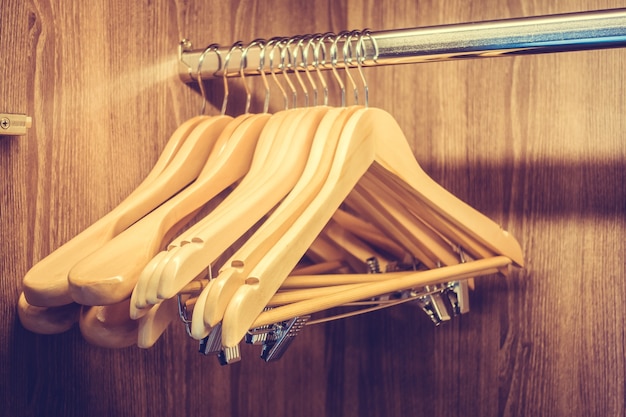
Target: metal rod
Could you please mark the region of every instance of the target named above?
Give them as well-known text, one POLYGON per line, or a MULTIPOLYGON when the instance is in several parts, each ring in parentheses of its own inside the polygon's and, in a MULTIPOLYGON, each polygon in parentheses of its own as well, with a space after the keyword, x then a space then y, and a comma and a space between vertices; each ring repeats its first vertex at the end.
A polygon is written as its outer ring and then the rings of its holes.
MULTIPOLYGON (((478 58, 626 47, 626 9, 606 10, 470 23, 374 32, 363 38, 362 47, 364 52, 361 56, 363 66, 374 66, 478 58)), ((204 53, 200 73, 198 69, 204 50, 192 50, 190 43, 181 43, 179 75, 186 82, 196 81, 199 75, 204 79, 222 77, 225 59, 230 47, 219 47, 219 54, 212 50, 204 53)), ((260 74, 261 47, 248 49, 243 70, 246 75, 260 74)), ((242 50, 236 49, 231 53, 228 65, 228 76, 240 75, 242 50)), ((324 62, 316 62, 321 69, 331 69, 327 48, 332 43, 331 39, 324 39, 324 62)), ((355 61, 345 60, 340 52, 335 65, 341 69, 355 61)), ((336 44, 337 50, 342 51, 347 38, 339 38, 336 44)), ((263 72, 269 73, 268 58, 264 58, 263 72)), ((313 70, 312 57, 306 64, 313 70)), ((276 52, 275 61, 279 59, 280 52, 276 52)), ((350 38, 351 43, 355 44, 355 38, 350 38)))

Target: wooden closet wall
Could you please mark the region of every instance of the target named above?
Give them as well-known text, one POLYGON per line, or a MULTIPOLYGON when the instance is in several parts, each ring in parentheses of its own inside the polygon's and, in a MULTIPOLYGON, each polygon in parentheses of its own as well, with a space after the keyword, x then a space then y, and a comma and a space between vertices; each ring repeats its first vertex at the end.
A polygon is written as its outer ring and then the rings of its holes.
MULTIPOLYGON (((471 313, 436 328, 415 306, 405 306, 306 329, 279 363, 266 364, 256 358, 258 350, 243 348, 244 361, 226 368, 199 354, 180 326, 170 328, 153 349, 104 350, 85 343, 77 329, 55 336, 38 336, 21 327, 15 309, 23 275, 36 262, 109 211, 141 182, 175 127, 199 111, 200 95, 177 78, 176 47, 181 37, 190 37, 199 48, 209 43, 369 27, 378 30, 619 7, 626 6, 623 1, 448 0, 352 1, 207 1, 193 0, 153 1, 3 0, 0 9, 0 111, 28 113, 35 121, 27 136, 0 139, 0 415, 13 416, 295 416, 625 416, 625 362, 626 90, 626 50, 610 50, 367 69, 372 104, 393 113, 411 141, 417 159, 434 179, 518 237, 526 256, 526 267, 507 278, 496 276, 480 279, 471 297, 471 313)), ((218 85, 210 92, 214 104, 222 100, 218 85)))

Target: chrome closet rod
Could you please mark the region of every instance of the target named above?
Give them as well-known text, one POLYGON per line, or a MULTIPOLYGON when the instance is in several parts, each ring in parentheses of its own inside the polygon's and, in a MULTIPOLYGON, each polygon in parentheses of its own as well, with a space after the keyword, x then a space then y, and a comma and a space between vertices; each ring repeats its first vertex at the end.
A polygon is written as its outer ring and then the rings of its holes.
MULTIPOLYGON (((374 66, 478 58, 626 47, 626 8, 521 18, 372 32, 363 38, 362 45, 364 52, 361 56, 363 66, 374 66)), ((179 74, 185 82, 197 81, 198 65, 204 50, 192 50, 190 45, 181 42, 179 74)), ((225 58, 231 48, 219 46, 219 55, 213 51, 205 53, 200 72, 202 79, 221 77, 225 58)), ((250 47, 247 53, 244 71, 248 75, 259 74, 260 47, 250 47)), ((233 49, 228 66, 228 75, 238 75, 241 63, 241 49, 233 49)), ((325 65, 318 65, 323 69, 331 69, 327 46, 333 41, 326 40, 325 65)), ((346 37, 337 40, 337 50, 342 51, 346 37)), ((345 65, 340 51, 336 67, 341 69, 345 65)), ((268 58, 265 56, 264 71, 269 74, 268 58)), ((312 57, 307 64, 313 70, 312 57)), ((280 54, 276 52, 275 63, 280 54)), ((350 42, 355 43, 355 37, 350 42)))

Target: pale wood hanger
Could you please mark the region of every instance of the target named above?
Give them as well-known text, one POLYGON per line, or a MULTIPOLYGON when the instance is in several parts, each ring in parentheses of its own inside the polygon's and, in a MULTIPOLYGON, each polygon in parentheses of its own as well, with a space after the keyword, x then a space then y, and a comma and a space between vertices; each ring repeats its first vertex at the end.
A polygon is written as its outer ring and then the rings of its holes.
POLYGON ((266 252, 291 225, 294 220, 304 209, 314 196, 324 180, 330 166, 325 167, 324 162, 329 160, 328 153, 334 153, 335 147, 329 138, 334 137, 338 138, 342 128, 348 118, 357 108, 349 109, 333 109, 326 113, 316 128, 311 147, 304 169, 293 188, 269 217, 260 227, 230 259, 219 273, 214 282, 210 287, 205 288, 200 298, 206 297, 204 315, 204 321, 207 328, 215 326, 221 319, 229 299, 238 288, 243 285, 247 275, 266 252))
MULTIPOLYGON (((435 269, 413 272, 397 272, 385 274, 380 274, 381 279, 370 283, 345 284, 340 286, 314 289, 308 294, 303 292, 289 301, 285 296, 280 302, 300 300, 262 312, 254 320, 250 328, 260 327, 290 319, 291 318, 326 310, 353 302, 412 288, 417 288, 485 275, 490 275, 498 273, 504 268, 512 264, 511 259, 505 256, 494 256, 492 257, 435 269), (344 290, 338 291, 342 286, 344 290)), ((235 338, 229 332, 223 340, 224 346, 233 346, 241 340, 235 338)), ((227 309, 222 328, 222 336, 228 327, 228 318, 229 309, 227 309)), ((372 278, 363 276, 362 279, 372 278)))
MULTIPOLYGON (((142 269, 160 248, 166 233, 185 216, 201 207, 226 188, 239 179, 241 171, 245 171, 249 163, 242 150, 239 166, 234 159, 233 165, 227 169, 220 169, 214 164, 221 158, 212 156, 220 153, 220 149, 213 149, 216 144, 229 138, 236 128, 243 125, 248 118, 247 114, 234 119, 228 116, 218 116, 207 120, 199 133, 206 143, 210 143, 213 152, 203 155, 203 168, 194 182, 96 251, 78 263, 71 269, 68 277, 73 298, 78 302, 85 305, 105 305, 117 303, 129 297, 142 269)), ((251 143, 247 148, 253 148, 260 129, 269 116, 256 118, 258 122, 250 128, 247 137, 251 143)))
MULTIPOLYGON (((176 254, 178 247, 188 244, 203 226, 204 219, 195 224, 185 232, 168 244, 167 249, 156 254, 143 269, 133 290, 130 314, 132 318, 138 318, 147 313, 150 306, 157 304, 162 301, 157 296, 158 283, 163 269, 167 264, 170 258, 176 254)), ((278 131, 290 113, 286 112, 279 112, 271 116, 263 128, 254 149, 254 155, 246 176, 250 179, 260 178, 262 168, 270 153, 272 144, 278 131)))
POLYGON ((201 140, 201 136, 191 134, 196 127, 200 127, 210 117, 206 116, 197 116, 183 123, 170 137, 153 168, 146 178, 127 198, 108 214, 34 266, 27 274, 24 290, 41 303, 53 305, 52 307, 38 307, 30 304, 22 292, 18 305, 18 313, 24 327, 38 333, 59 333, 69 330, 78 319, 81 306, 73 302, 69 292, 67 277, 72 266, 88 254, 94 252, 140 217, 151 210, 194 178, 200 170, 203 156, 210 150, 210 143, 201 140), (68 304, 55 305, 63 302, 68 304))
MULTIPOLYGON (((179 247, 188 244, 203 226, 204 222, 200 221, 167 245, 167 251, 163 251, 155 255, 146 266, 142 272, 133 291, 133 304, 131 308, 131 317, 137 318, 147 313, 147 307, 157 304, 161 301, 157 296, 159 281, 163 269, 171 257, 175 256, 179 247)), ((273 142, 276 138, 276 134, 285 122, 289 112, 283 111, 273 115, 264 127, 256 145, 252 162, 246 175, 253 184, 253 180, 261 176, 264 164, 269 156, 273 142)))
POLYGON ((189 183, 200 172, 201 166, 196 155, 205 152, 202 141, 188 140, 192 131, 208 117, 198 116, 183 123, 171 136, 151 171, 137 188, 115 208, 96 222, 38 262, 28 271, 23 279, 23 290, 27 304, 39 306, 60 306, 73 302, 68 287, 67 277, 70 268, 83 258, 96 250, 189 183))
POLYGON ((254 179, 254 182, 262 184, 260 188, 251 189, 247 185, 247 175, 234 191, 207 218, 203 228, 192 240, 189 244, 179 247, 175 256, 171 257, 164 268, 158 283, 158 298, 165 299, 175 296, 180 290, 200 273, 218 256, 262 217, 275 207, 278 202, 290 191, 303 169, 313 140, 315 130, 328 108, 318 107, 305 110, 293 110, 293 123, 286 129, 280 129, 273 144, 269 161, 261 179, 254 179), (239 197, 245 192, 246 197, 242 202, 239 197))
POLYGON ((498 253, 504 255, 508 262, 523 263, 521 249, 513 237, 503 231, 499 226, 446 191, 429 177, 416 162, 400 128, 391 116, 382 110, 369 108, 359 111, 351 117, 343 131, 327 181, 316 198, 283 237, 264 257, 256 266, 246 281, 246 285, 241 286, 229 302, 222 321, 222 341, 225 348, 235 347, 254 324, 259 315, 311 243, 368 169, 374 164, 378 164, 394 174, 413 188, 421 203, 439 212, 444 218, 498 253))

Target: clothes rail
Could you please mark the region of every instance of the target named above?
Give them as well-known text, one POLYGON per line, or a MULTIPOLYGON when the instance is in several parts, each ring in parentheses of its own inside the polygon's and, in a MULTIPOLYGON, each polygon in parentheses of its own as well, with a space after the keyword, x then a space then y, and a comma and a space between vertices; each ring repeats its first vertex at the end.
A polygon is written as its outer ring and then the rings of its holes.
MULTIPOLYGON (((359 60, 362 66, 375 66, 475 58, 479 58, 626 47, 626 8, 511 19, 373 32, 367 34, 362 43, 362 54, 359 60)), ((206 53, 207 49, 194 50, 189 41, 181 41, 179 53, 179 75, 186 82, 196 81, 199 75, 204 79, 223 76, 224 57, 231 51, 228 66, 234 70, 228 72, 228 76, 240 74, 240 67, 246 75, 259 74, 260 68, 269 73, 267 63, 261 65, 261 48, 249 48, 246 53, 244 66, 241 67, 242 48, 215 47, 216 53, 206 53), (198 74, 199 62, 201 69, 198 74)), ((343 48, 346 42, 355 42, 350 37, 335 40, 322 38, 323 43, 335 42, 338 49, 343 48)), ((333 64, 337 69, 351 65, 350 61, 339 60, 333 64)), ((320 69, 331 69, 330 64, 316 62, 320 69)), ((302 35, 286 39, 300 39, 316 35, 302 35)), ((306 65, 313 70, 313 60, 307 60, 306 65)), ((305 66, 303 61, 298 66, 305 66)))

